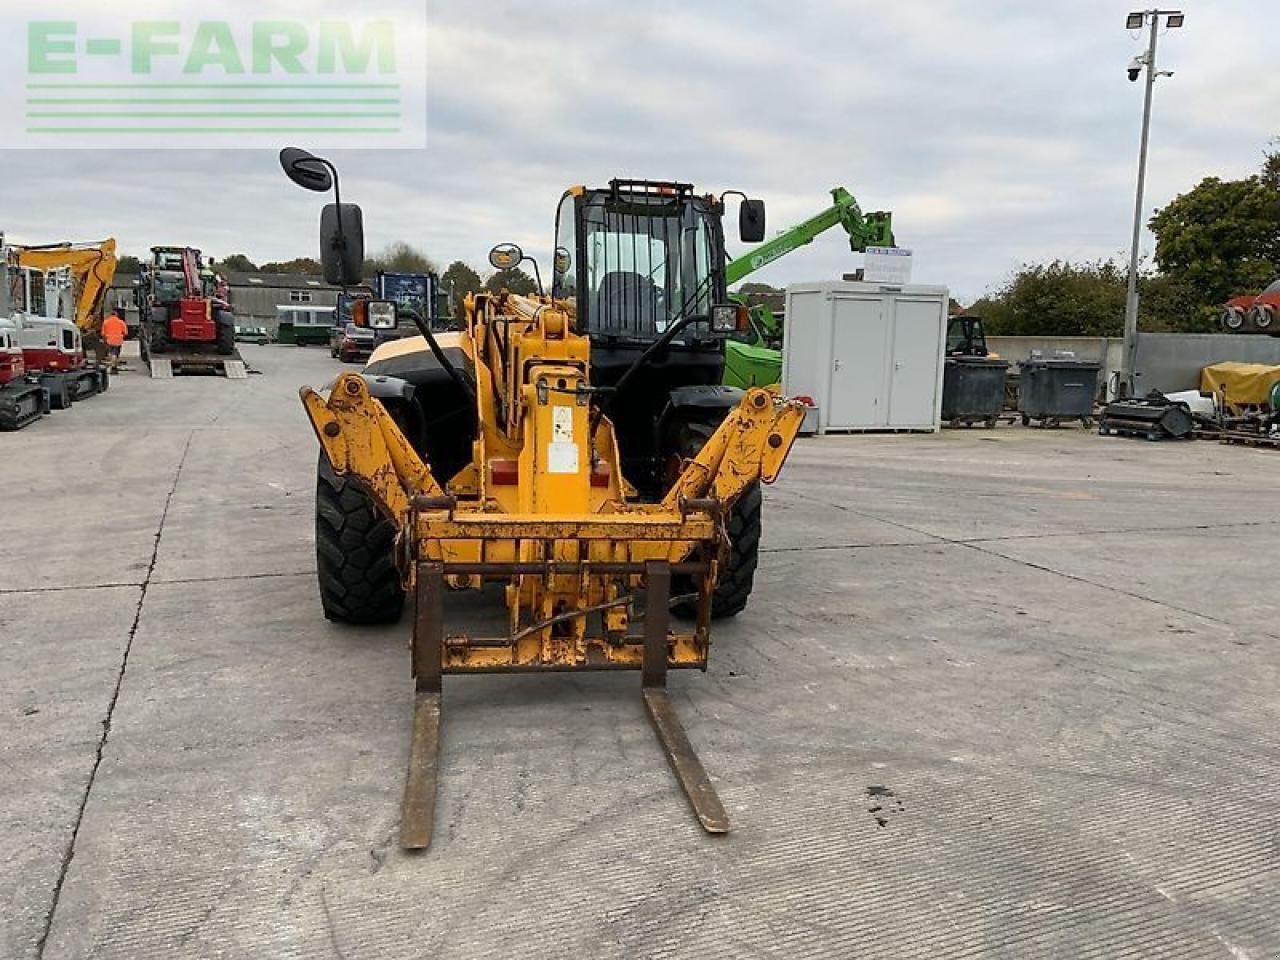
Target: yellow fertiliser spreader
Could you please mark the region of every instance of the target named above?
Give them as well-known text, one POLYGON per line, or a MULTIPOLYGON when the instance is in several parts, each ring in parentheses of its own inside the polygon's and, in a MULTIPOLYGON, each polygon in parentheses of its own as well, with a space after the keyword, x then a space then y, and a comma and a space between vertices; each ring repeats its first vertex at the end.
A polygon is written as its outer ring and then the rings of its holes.
MULTIPOLYGON (((641 672, 643 702, 676 776, 706 831, 727 832, 728 819, 664 689, 669 668, 706 668, 712 617, 739 612, 750 590, 760 521, 759 483, 776 479, 803 419, 804 408, 758 388, 744 392, 717 386, 715 357, 723 364, 723 338, 742 321, 740 309, 723 301, 722 203, 679 184, 615 181, 604 191, 569 190, 558 217, 555 274, 550 294, 479 294, 466 297, 460 331, 433 330, 430 318, 415 318, 423 335, 380 346, 363 372, 339 375, 326 397, 307 387, 301 396, 322 448, 317 497, 317 548, 322 597, 330 619, 364 622, 396 619, 404 598, 412 598, 412 663, 416 689, 412 744, 402 813, 401 844, 414 850, 429 846, 432 832, 443 675, 453 673, 634 669, 641 672), (446 590, 478 589, 489 582, 503 585, 508 616, 500 636, 471 636, 450 630, 443 615, 446 590)), ((326 268, 336 282, 358 242, 359 215, 336 203, 321 218, 326 268)), ((333 168, 311 155, 287 151, 281 160, 294 180, 319 190, 333 168)), ((395 326, 395 306, 389 302, 357 301, 353 321, 378 329, 395 326)), ((524 257, 508 244, 490 254, 495 269, 514 269, 524 257)), ((747 200, 742 218, 755 217, 763 230, 763 210, 747 200)))

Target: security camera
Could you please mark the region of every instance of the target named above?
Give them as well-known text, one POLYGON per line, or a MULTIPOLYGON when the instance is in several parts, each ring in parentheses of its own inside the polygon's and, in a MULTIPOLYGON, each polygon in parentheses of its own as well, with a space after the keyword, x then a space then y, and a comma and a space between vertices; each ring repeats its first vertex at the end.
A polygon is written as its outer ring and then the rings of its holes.
POLYGON ((1141 72, 1144 65, 1142 57, 1135 56, 1130 63, 1127 71, 1130 82, 1136 82, 1141 72))

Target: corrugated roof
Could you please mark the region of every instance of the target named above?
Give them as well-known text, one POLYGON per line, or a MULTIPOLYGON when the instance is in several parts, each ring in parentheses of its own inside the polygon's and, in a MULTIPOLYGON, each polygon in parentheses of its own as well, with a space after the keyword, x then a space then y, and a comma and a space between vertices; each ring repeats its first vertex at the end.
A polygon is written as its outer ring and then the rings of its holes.
MULTIPOLYGON (((317 288, 337 292, 342 288, 325 283, 322 276, 302 274, 276 273, 260 273, 232 271, 224 274, 232 288, 241 287, 250 288, 295 289, 317 288)), ((138 275, 117 273, 112 284, 112 289, 130 288, 138 275)))
POLYGON ((252 273, 231 271, 225 275, 231 287, 250 285, 283 289, 303 289, 309 287, 339 291, 339 287, 325 283, 323 277, 315 275, 280 273, 252 273))

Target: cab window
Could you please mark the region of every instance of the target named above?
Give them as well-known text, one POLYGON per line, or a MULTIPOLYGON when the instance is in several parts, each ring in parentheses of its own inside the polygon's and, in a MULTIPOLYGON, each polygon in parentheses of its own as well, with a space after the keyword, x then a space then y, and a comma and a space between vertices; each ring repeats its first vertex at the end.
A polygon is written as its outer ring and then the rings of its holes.
POLYGON ((575 224, 575 198, 572 194, 564 196, 557 214, 557 224, 554 255, 553 294, 554 298, 575 300, 577 293, 577 246, 575 224))

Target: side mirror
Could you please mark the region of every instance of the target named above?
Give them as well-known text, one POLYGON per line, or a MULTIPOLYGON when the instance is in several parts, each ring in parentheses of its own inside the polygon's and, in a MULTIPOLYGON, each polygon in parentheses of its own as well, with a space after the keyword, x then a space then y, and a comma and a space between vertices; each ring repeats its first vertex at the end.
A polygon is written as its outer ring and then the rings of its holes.
POLYGON ((488 259, 492 267, 497 270, 505 270, 519 266, 524 260, 523 250, 515 243, 503 243, 493 247, 489 253, 488 259))
POLYGON ((763 200, 744 198, 740 206, 739 226, 741 242, 758 243, 764 241, 766 220, 765 213, 765 205, 763 200))
POLYGON ((324 278, 327 283, 342 286, 351 286, 359 283, 362 277, 364 254, 362 211, 357 204, 329 203, 322 210, 320 224, 320 248, 324 278))
POLYGON ((398 312, 396 302, 388 300, 371 300, 366 302, 366 312, 369 328, 377 330, 395 329, 398 323, 398 312))
POLYGON ((326 193, 333 185, 333 178, 328 168, 323 161, 306 151, 296 147, 287 147, 282 150, 279 156, 280 163, 287 176, 295 183, 309 190, 326 193))

